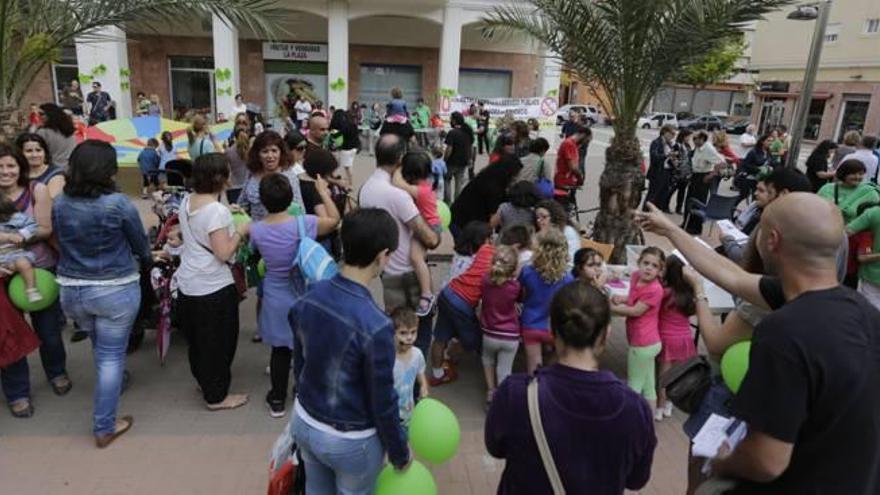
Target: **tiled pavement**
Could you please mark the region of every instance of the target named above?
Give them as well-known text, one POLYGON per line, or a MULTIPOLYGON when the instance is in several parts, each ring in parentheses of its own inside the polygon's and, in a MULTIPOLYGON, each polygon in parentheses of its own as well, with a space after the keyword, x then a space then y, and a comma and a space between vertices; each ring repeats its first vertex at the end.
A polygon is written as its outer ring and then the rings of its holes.
MULTIPOLYGON (((185 346, 180 335, 174 335, 167 362, 160 367, 154 351, 154 333, 149 331, 143 348, 128 359, 133 381, 121 401, 120 413, 135 415, 134 429, 105 451, 96 449, 90 436, 94 369, 88 343, 68 344, 68 369, 75 385, 68 397, 56 398, 43 377, 37 354, 30 356, 35 417, 20 421, 0 410, 0 493, 33 495, 248 494, 265 493, 269 450, 287 420, 270 419, 262 400, 269 386, 264 367, 268 364, 268 348, 249 341, 255 327, 254 296, 242 304, 242 324, 238 352, 233 369, 233 391, 251 393, 251 403, 235 411, 209 412, 203 406, 188 369, 185 346)), ((456 413, 462 425, 462 443, 457 456, 445 465, 432 467, 442 495, 493 494, 504 463, 487 455, 482 441, 484 385, 476 358, 464 358, 459 382, 434 389, 431 395, 448 404, 456 413)), ((680 427, 683 416, 677 411, 672 419, 657 424, 658 444, 650 483, 638 493, 671 495, 684 493, 687 443, 680 427)), ((602 358, 603 365, 624 378, 626 347, 622 321, 615 319, 607 351, 602 358)), ((597 178, 602 148, 591 148, 588 174, 597 178)), ((372 168, 370 158, 359 156, 356 167, 358 183, 372 168)), ((596 197, 595 186, 585 192, 580 205, 593 206, 596 197)), ((438 267, 437 280, 444 268, 438 267)), ((378 286, 372 292, 379 298, 378 286)))

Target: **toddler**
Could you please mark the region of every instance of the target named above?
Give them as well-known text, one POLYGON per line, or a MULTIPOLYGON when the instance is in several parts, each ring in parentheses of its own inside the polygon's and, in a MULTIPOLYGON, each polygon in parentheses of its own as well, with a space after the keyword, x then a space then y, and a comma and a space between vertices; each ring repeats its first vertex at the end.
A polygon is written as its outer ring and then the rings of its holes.
POLYGON ((414 344, 417 335, 418 323, 418 318, 410 307, 398 307, 390 315, 395 327, 395 361, 393 371, 394 387, 398 395, 399 413, 401 422, 404 426, 408 426, 415 403, 414 398, 414 388, 417 381, 419 385, 419 399, 428 397, 429 393, 428 385, 425 374, 426 364, 423 354, 414 344))
POLYGON ((607 293, 606 285, 607 281, 607 274, 605 268, 605 260, 601 253, 592 248, 582 248, 575 252, 573 263, 572 274, 575 278, 588 283, 603 293, 607 293))
MULTIPOLYGON (((404 190, 412 196, 421 215, 434 231, 440 234, 442 230, 441 222, 437 209, 437 201, 429 179, 431 175, 431 161, 428 155, 420 151, 408 152, 403 158, 402 166, 394 175, 393 182, 395 186, 404 190)), ((427 248, 414 237, 410 251, 410 256, 419 285, 421 294, 418 306, 416 310, 416 315, 421 317, 429 315, 434 305, 434 298, 430 270, 426 260, 427 248)))
POLYGON ((518 271, 518 255, 513 247, 500 245, 496 248, 489 274, 482 279, 482 299, 480 315, 480 323, 483 331, 482 342, 482 363, 487 386, 486 405, 490 404, 495 390, 500 383, 511 374, 513 363, 519 344, 520 333, 519 316, 517 306, 521 285, 517 279, 518 271))
POLYGON ((445 178, 448 173, 447 165, 444 159, 444 147, 440 144, 435 144, 431 149, 432 160, 431 165, 433 188, 437 197, 444 197, 445 185, 445 178))
POLYGON ((161 159, 158 151, 159 145, 158 139, 150 138, 147 143, 147 146, 138 154, 137 161, 142 174, 142 199, 146 199, 159 185, 159 178, 157 174, 160 168, 161 159))
POLYGON ((5 198, 0 200, 0 233, 7 235, 7 241, 0 245, 0 264, 8 270, 20 273, 25 283, 27 300, 33 303, 44 299, 36 287, 35 274, 33 264, 35 260, 33 253, 20 247, 22 243, 33 237, 38 227, 37 223, 30 217, 17 211, 13 203, 5 198))
MULTIPOLYGON (((696 313, 696 309, 694 289, 683 275, 684 263, 679 257, 672 255, 666 259, 663 281, 664 289, 662 302, 659 315, 659 332, 662 348, 657 360, 657 376, 661 376, 675 365, 685 361, 697 354, 690 324, 689 317, 696 313)), ((671 417, 672 411, 672 403, 667 400, 664 388, 658 387, 658 395, 657 408, 655 412, 655 420, 659 421, 666 417, 671 417)))
POLYGON ((614 314, 626 317, 626 327, 628 346, 627 373, 629 386, 644 397, 654 410, 657 397, 655 382, 655 359, 661 350, 661 341, 659 333, 659 313, 663 298, 663 288, 659 280, 664 267, 665 259, 663 251, 656 247, 651 246, 644 249, 638 259, 638 269, 631 277, 628 297, 616 296, 611 297, 611 309, 614 314))
POLYGON ((532 249, 533 245, 532 237, 533 231, 530 227, 520 224, 516 224, 502 230, 499 239, 499 244, 513 247, 516 251, 518 256, 518 265, 520 269, 531 263, 534 254, 532 249))
POLYGON ((574 279, 568 269, 568 244, 562 232, 551 226, 537 236, 537 245, 531 265, 525 267, 518 277, 523 289, 520 298, 522 302, 521 325, 523 340, 526 350, 527 370, 530 375, 543 363, 542 348, 544 344, 553 345, 553 337, 550 331, 549 318, 550 303, 556 292, 574 279))
POLYGON ((405 122, 409 116, 405 100, 403 100, 403 95, 402 90, 398 87, 391 88, 391 95, 392 99, 386 105, 386 120, 399 121, 405 122))

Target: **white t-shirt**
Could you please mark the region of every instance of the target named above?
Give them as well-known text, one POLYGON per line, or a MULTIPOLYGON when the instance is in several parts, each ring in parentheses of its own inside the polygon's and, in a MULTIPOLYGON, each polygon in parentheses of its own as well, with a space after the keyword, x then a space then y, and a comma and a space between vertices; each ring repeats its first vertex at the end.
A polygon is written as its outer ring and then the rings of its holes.
POLYGON ((567 265, 569 269, 573 267, 573 259, 575 254, 581 247, 581 243, 580 236, 576 229, 569 225, 566 225, 563 231, 563 233, 567 241, 569 254, 567 265))
POLYGON ((183 241, 180 266, 177 271, 180 291, 188 296, 202 296, 216 292, 234 283, 231 271, 228 265, 220 260, 210 251, 210 233, 225 228, 231 235, 234 231, 231 211, 219 202, 212 202, 192 212, 189 208, 189 195, 181 202, 180 213, 181 232, 183 241))
POLYGON ((240 105, 233 104, 231 118, 233 118, 239 114, 248 112, 247 111, 247 104, 243 103, 240 105))
POLYGON ((312 107, 310 103, 306 100, 300 100, 295 103, 294 108, 296 112, 297 116, 297 120, 303 121, 308 119, 312 111, 312 107))
POLYGON ((398 228, 398 247, 391 255, 384 272, 389 275, 401 275, 413 271, 410 255, 412 233, 406 223, 418 216, 419 212, 412 197, 405 191, 392 185, 391 176, 387 171, 381 168, 377 168, 364 184, 360 192, 359 203, 361 207, 372 207, 384 209, 394 218, 398 228))

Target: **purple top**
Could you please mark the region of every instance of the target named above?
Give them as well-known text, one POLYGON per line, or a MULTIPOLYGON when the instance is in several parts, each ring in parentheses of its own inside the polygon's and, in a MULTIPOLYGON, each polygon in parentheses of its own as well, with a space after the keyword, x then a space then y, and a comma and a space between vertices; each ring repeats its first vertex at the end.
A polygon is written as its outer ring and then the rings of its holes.
MULTIPOLYGON (((266 265, 266 275, 271 277, 288 278, 289 274, 298 251, 299 240, 302 235, 299 231, 298 224, 296 217, 291 216, 289 221, 277 224, 267 224, 261 221, 252 224, 250 233, 251 245, 258 249, 266 265)), ((306 236, 314 240, 317 236, 317 217, 312 215, 305 215, 304 222, 306 229, 306 236)))
POLYGON ((492 283, 486 275, 482 282, 482 305, 480 315, 480 322, 485 334, 492 337, 502 339, 517 340, 520 334, 519 315, 517 308, 518 298, 520 294, 521 286, 518 280, 512 279, 499 286, 492 283))
MULTIPOLYGON (((557 364, 536 370, 540 380, 539 399, 543 426, 553 458, 567 494, 622 494, 625 488, 637 491, 649 481, 656 440, 652 415, 648 404, 609 371, 588 372, 557 364)), ((486 418, 485 441, 487 449, 495 457, 507 460, 497 493, 506 495, 523 494, 535 495, 552 494, 552 489, 544 468, 531 427, 527 402, 528 375, 515 373, 505 380, 497 390, 486 418)))

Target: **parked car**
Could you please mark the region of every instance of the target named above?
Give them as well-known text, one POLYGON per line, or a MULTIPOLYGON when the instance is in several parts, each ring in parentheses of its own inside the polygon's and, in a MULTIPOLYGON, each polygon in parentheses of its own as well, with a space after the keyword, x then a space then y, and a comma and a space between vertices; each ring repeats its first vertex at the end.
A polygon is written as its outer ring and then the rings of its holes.
POLYGON ((598 108, 592 105, 576 105, 568 104, 559 108, 556 113, 556 125, 562 125, 569 117, 569 113, 572 111, 577 111, 587 116, 590 124, 591 125, 602 122, 602 119, 598 108))
POLYGON ((713 115, 703 115, 692 119, 679 121, 679 128, 693 130, 703 130, 703 129, 711 131, 723 128, 724 122, 720 117, 713 115))
POLYGON ((676 116, 679 121, 692 119, 696 117, 693 113, 685 111, 681 111, 683 112, 676 112, 676 116))
POLYGON ((747 126, 751 124, 750 118, 736 118, 734 119, 730 119, 725 123, 724 127, 725 131, 729 134, 733 134, 740 135, 745 133, 747 126))
POLYGON ((638 120, 637 126, 642 129, 659 128, 666 124, 670 124, 676 127, 678 126, 678 120, 675 114, 660 112, 653 112, 645 115, 638 120))

